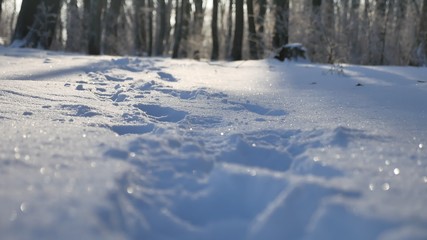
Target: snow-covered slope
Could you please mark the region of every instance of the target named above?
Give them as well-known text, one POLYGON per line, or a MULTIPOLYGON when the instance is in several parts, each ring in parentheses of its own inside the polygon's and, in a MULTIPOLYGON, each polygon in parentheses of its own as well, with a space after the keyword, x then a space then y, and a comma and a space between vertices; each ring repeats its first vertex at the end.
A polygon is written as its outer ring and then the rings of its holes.
POLYGON ((0 239, 298 239, 427 239, 427 68, 401 67, 335 66, 311 64, 282 63, 271 60, 226 63, 156 58, 151 59, 130 57, 91 57, 33 50, 0 48, 0 239))

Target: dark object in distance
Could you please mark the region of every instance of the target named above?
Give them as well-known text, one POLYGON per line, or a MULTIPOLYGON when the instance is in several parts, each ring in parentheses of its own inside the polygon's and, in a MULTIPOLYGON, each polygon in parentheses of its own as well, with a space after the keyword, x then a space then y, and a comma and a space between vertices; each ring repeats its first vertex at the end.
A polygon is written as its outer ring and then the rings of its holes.
POLYGON ((302 44, 298 43, 293 43, 284 45, 275 51, 277 52, 276 53, 274 57, 275 58, 283 62, 285 59, 297 61, 299 57, 300 58, 307 59, 306 56, 306 50, 304 46, 302 44))

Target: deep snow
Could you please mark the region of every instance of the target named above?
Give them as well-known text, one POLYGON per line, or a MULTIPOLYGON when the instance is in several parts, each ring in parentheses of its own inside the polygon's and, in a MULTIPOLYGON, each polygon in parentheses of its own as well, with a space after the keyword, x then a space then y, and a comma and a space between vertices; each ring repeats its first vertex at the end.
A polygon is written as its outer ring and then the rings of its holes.
POLYGON ((408 67, 380 67, 279 62, 274 60, 248 61, 227 63, 157 58, 115 57, 93 57, 24 49, 0 48, 0 222, 0 239, 282 239, 427 239, 427 69, 408 67))

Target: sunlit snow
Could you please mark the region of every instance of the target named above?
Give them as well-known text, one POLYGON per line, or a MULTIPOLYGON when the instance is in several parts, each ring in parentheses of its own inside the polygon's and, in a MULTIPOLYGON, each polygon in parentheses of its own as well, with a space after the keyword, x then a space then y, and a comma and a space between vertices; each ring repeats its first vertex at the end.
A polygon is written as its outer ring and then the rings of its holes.
POLYGON ((0 239, 223 239, 427 239, 427 82, 427 68, 363 66, 344 65, 336 66, 268 60, 231 62, 215 62, 158 58, 116 57, 93 57, 35 50, 0 48, 0 203, 0 239))

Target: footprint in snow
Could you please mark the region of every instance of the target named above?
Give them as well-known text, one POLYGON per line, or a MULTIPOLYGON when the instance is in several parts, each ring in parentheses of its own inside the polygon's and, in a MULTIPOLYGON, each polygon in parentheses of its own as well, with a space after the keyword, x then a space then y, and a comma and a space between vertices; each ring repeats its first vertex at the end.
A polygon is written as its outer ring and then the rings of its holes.
POLYGON ((145 134, 153 131, 154 129, 154 125, 152 124, 148 124, 144 125, 115 125, 110 127, 110 129, 114 132, 119 135, 132 134, 145 134))
POLYGON ((265 116, 282 116, 286 115, 286 111, 285 111, 281 109, 275 109, 267 108, 254 104, 248 103, 250 102, 244 103, 242 103, 233 101, 229 101, 225 99, 221 101, 223 102, 221 103, 227 103, 233 105, 233 109, 236 110, 240 110, 245 109, 250 112, 260 115, 265 116))
POLYGON ((157 73, 160 78, 160 79, 171 82, 177 82, 178 80, 172 75, 168 73, 164 72, 157 72, 157 73))
POLYGON ((132 77, 118 76, 108 75, 106 74, 104 75, 107 80, 118 82, 123 82, 127 80, 133 80, 133 78, 132 77))
POLYGON ((176 110, 172 108, 168 107, 164 107, 157 105, 152 105, 138 104, 134 106, 147 114, 149 116, 159 121, 166 122, 178 122, 182 120, 186 117, 188 113, 184 111, 176 110))
POLYGON ((89 107, 84 105, 61 105, 60 108, 61 108, 68 111, 69 113, 65 115, 71 116, 84 117, 92 117, 100 114, 92 110, 93 109, 89 107))

